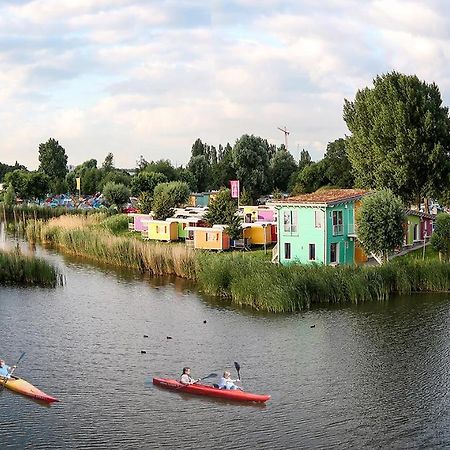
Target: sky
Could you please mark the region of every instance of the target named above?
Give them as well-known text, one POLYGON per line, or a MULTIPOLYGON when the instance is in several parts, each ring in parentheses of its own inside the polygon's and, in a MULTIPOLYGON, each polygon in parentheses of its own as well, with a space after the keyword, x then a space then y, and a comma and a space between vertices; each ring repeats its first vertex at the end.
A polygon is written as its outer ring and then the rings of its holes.
POLYGON ((72 166, 94 157, 101 164, 108 152, 113 152, 116 167, 132 168, 141 154, 146 160, 169 159, 177 166, 188 163, 193 142, 198 138, 211 145, 232 144, 243 134, 255 134, 278 146, 284 142, 283 126, 289 131, 288 148, 297 160, 301 149, 307 149, 315 161, 322 157, 328 143, 349 133, 342 117, 343 99, 353 100, 358 89, 370 86, 375 75, 396 70, 439 85, 445 106, 450 104, 450 3, 444 0, 413 1, 405 0, 210 0, 0 0, 0 162, 12 164, 17 160, 33 170, 38 168, 38 145, 53 137, 64 147, 72 166))

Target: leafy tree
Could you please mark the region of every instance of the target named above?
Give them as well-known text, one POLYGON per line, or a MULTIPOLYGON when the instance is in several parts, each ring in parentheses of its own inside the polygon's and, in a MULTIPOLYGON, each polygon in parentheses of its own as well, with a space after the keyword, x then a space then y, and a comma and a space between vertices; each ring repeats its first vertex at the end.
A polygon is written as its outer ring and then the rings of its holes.
POLYGON ((328 143, 324 157, 324 162, 326 167, 325 171, 325 175, 330 185, 340 188, 351 188, 354 184, 354 178, 352 172, 352 167, 348 158, 344 139, 340 138, 332 142, 328 143))
POLYGON ((182 167, 179 167, 176 169, 177 173, 177 179, 180 181, 187 183, 191 192, 194 192, 196 189, 196 180, 193 174, 187 169, 182 167))
POLYGON ((12 186, 15 193, 19 198, 24 199, 29 198, 28 183, 28 176, 29 172, 21 169, 17 169, 12 172, 9 172, 6 174, 4 179, 5 183, 12 186))
POLYGON ((270 183, 269 178, 269 146, 267 140, 255 136, 244 135, 237 140, 232 150, 233 164, 236 171, 237 178, 240 180, 242 188, 247 190, 254 200, 261 194, 269 192, 270 183))
POLYGON ((68 192, 72 193, 76 193, 77 192, 76 185, 76 180, 77 176, 75 172, 74 171, 67 173, 65 180, 67 184, 68 188, 68 192))
POLYGON ((221 157, 219 159, 217 164, 212 167, 212 182, 211 184, 213 188, 218 189, 222 187, 228 187, 230 180, 234 180, 237 178, 236 171, 233 165, 232 147, 227 143, 226 147, 223 149, 221 157))
POLYGON ((321 187, 327 185, 329 181, 325 174, 326 170, 326 163, 322 160, 316 163, 312 163, 304 167, 302 171, 298 173, 291 191, 295 194, 308 193, 314 192, 321 187))
POLYGON ((155 172, 144 172, 139 173, 131 179, 131 188, 133 195, 138 196, 143 192, 148 193, 152 198, 154 189, 157 185, 161 183, 165 183, 168 181, 165 175, 161 173, 155 172))
POLYGON ((216 224, 227 225, 227 230, 232 239, 238 239, 242 234, 241 220, 237 214, 237 204, 231 197, 231 193, 230 189, 221 189, 218 193, 214 200, 211 201, 208 210, 204 216, 205 219, 211 226, 216 224))
POLYGON ((156 219, 161 220, 165 220, 168 218, 173 216, 175 203, 168 189, 162 189, 155 193, 153 201, 153 212, 156 219))
POLYGON ((195 190, 198 192, 202 192, 207 191, 211 180, 211 167, 206 159, 205 155, 199 155, 195 156, 192 156, 187 166, 188 170, 192 173, 195 180, 195 190))
POLYGON ((432 246, 435 250, 439 252, 439 259, 441 260, 450 261, 450 214, 446 213, 440 213, 436 216, 436 220, 433 235, 432 233, 431 242, 432 246))
POLYGON ((144 214, 148 214, 151 212, 152 208, 152 197, 150 193, 146 191, 142 191, 139 196, 138 199, 138 207, 141 213, 144 214))
POLYGON ((169 160, 159 160, 157 161, 153 161, 147 164, 144 169, 147 172, 154 172, 161 173, 165 175, 168 181, 173 181, 177 180, 177 172, 169 160))
POLYGON ((358 237, 362 246, 367 254, 375 254, 381 264, 387 261, 389 253, 402 245, 403 239, 403 225, 406 220, 404 206, 400 198, 388 190, 382 190, 363 198, 358 219, 358 237))
POLYGON ((203 143, 200 138, 197 138, 193 145, 192 144, 191 156, 194 157, 202 155, 205 155, 205 147, 203 143))
POLYGON ((51 138, 45 143, 41 143, 39 146, 39 159, 40 163, 39 170, 44 173, 53 181, 56 188, 60 186, 56 181, 63 182, 68 171, 67 168, 67 156, 64 149, 57 140, 51 138))
POLYGON ((45 174, 41 172, 31 172, 28 174, 27 185, 27 192, 29 197, 41 199, 45 197, 49 193, 50 187, 50 178, 45 174))
POLYGON ((114 168, 114 157, 112 153, 110 152, 105 158, 105 159, 102 165, 102 169, 107 172, 113 170, 114 168))
POLYGON ((2 163, 0 163, 0 182, 3 182, 5 174, 16 170, 22 170, 27 171, 27 169, 24 165, 20 165, 16 160, 15 165, 10 165, 2 163))
POLYGON ((9 184, 5 194, 4 197, 4 201, 6 205, 7 206, 11 206, 15 205, 16 201, 16 196, 13 185, 11 184, 9 184))
POLYGON ((372 88, 367 88, 358 91, 353 102, 345 100, 344 109, 344 119, 352 134, 347 140, 347 151, 358 186, 380 189, 390 189, 406 202, 414 201, 420 203, 421 198, 439 193, 446 186, 449 172, 449 151, 450 123, 447 107, 443 107, 439 89, 434 83, 428 84, 420 80, 415 76, 409 76, 394 72, 375 77, 372 88))
POLYGON ((89 169, 85 169, 80 175, 81 181, 81 192, 84 194, 94 194, 101 191, 100 184, 103 178, 103 172, 99 169, 94 167, 89 169))
POLYGON ((300 171, 304 169, 303 168, 311 164, 312 162, 311 157, 308 151, 304 149, 301 150, 300 157, 298 167, 300 171))
POLYGON ((117 184, 113 182, 108 182, 104 187, 102 192, 107 201, 111 204, 116 205, 120 209, 128 202, 130 197, 131 193, 129 188, 122 184, 117 184))
POLYGON ((297 165, 291 153, 282 145, 278 150, 273 157, 270 162, 270 166, 273 185, 277 190, 286 191, 288 187, 289 181, 292 175, 297 169, 297 165))
POLYGON ((241 193, 239 201, 240 205, 244 205, 248 206, 253 205, 253 200, 252 198, 246 190, 244 189, 241 193))
POLYGON ((122 184, 128 187, 131 183, 131 177, 125 170, 117 169, 113 169, 106 171, 102 168, 100 172, 101 174, 101 179, 99 183, 99 190, 102 190, 103 186, 104 186, 109 182, 113 182, 117 184, 122 184))
POLYGON ((190 190, 188 184, 184 182, 178 181, 175 181, 167 183, 161 183, 156 186, 154 190, 154 201, 157 195, 164 191, 168 193, 168 196, 171 200, 171 204, 173 207, 181 205, 187 202, 190 194, 190 190))

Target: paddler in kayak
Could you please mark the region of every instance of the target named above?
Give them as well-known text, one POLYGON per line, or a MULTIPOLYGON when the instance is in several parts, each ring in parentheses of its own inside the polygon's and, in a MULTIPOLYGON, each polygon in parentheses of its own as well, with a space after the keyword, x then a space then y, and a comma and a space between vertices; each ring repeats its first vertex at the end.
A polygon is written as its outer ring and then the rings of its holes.
POLYGON ((13 367, 8 366, 3 359, 0 359, 0 376, 4 378, 10 378, 10 373, 14 368, 15 370, 16 366, 11 366, 13 367))
POLYGON ((191 377, 190 373, 191 369, 188 367, 184 367, 183 370, 182 374, 180 378, 180 383, 186 385, 197 383, 197 382, 201 380, 199 379, 196 380, 191 377))
POLYGON ((225 371, 220 381, 219 386, 218 384, 219 389, 234 390, 243 390, 242 388, 234 384, 236 382, 241 380, 235 380, 231 379, 231 374, 229 371, 225 371))

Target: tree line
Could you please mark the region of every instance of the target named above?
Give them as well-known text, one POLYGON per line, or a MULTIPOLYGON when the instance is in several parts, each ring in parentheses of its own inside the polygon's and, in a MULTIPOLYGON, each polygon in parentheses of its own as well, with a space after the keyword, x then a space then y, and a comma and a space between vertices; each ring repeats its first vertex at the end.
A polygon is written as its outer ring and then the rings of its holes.
POLYGON ((344 188, 357 187, 380 190, 389 189, 406 204, 419 204, 426 198, 438 199, 443 204, 450 204, 450 120, 447 107, 443 105, 439 89, 436 84, 423 82, 415 76, 392 72, 375 77, 372 86, 357 91, 354 100, 344 100, 343 117, 351 134, 328 143, 323 158, 315 163, 307 150, 303 149, 297 162, 284 145, 275 146, 262 137, 246 134, 237 139, 234 145, 209 145, 199 138, 192 144, 190 160, 186 166, 174 167, 169 160, 147 161, 141 156, 132 176, 128 171, 114 167, 113 155, 109 153, 100 167, 94 158, 84 162, 69 173, 67 169, 67 156, 63 147, 53 138, 39 145, 39 170, 31 173, 17 163, 14 167, 0 164, 0 178, 22 198, 40 198, 49 193, 76 192, 76 177, 81 178, 81 194, 93 194, 104 191, 106 187, 122 190, 122 197, 129 193, 139 197, 145 209, 152 207, 156 185, 178 182, 177 189, 199 192, 229 187, 229 180, 240 179, 242 204, 255 203, 260 195, 272 194, 276 197, 284 193, 297 194, 313 192, 326 186, 344 188))

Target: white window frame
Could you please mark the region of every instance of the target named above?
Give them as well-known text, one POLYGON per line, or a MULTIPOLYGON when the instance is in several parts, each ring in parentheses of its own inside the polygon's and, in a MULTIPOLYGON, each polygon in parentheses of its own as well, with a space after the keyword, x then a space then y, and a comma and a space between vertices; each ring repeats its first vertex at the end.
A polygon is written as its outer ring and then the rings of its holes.
POLYGON ((287 260, 291 260, 292 258, 292 248, 291 243, 287 242, 285 242, 284 245, 284 259, 287 260), (289 250, 289 257, 287 257, 287 247, 289 250))
POLYGON ((285 233, 297 233, 298 231, 298 216, 297 211, 292 209, 288 209, 283 212, 283 218, 284 228, 283 228, 285 233))
POLYGON ((324 214, 323 216, 323 211, 319 210, 314 210, 314 222, 315 228, 319 229, 323 228, 323 220, 324 214))

